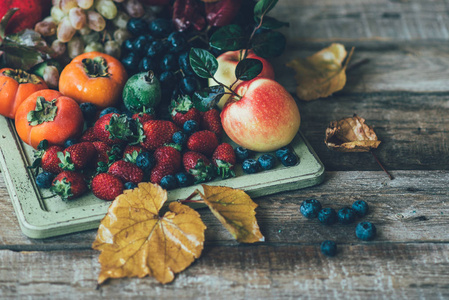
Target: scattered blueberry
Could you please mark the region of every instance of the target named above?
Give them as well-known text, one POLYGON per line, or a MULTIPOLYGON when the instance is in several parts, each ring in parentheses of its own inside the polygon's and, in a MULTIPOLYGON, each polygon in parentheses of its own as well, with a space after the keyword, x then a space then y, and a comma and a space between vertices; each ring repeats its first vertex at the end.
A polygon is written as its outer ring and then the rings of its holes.
POLYGON ((253 174, 259 172, 260 168, 259 164, 258 163, 255 159, 247 159, 243 161, 242 166, 243 172, 245 172, 247 174, 253 174))
POLYGON ((258 158, 258 162, 263 170, 269 170, 273 168, 275 164, 276 160, 276 159, 273 155, 269 154, 263 154, 258 158))
POLYGON ((335 210, 331 208, 324 208, 320 210, 318 214, 318 219, 322 224, 327 225, 331 225, 336 223, 338 219, 337 214, 335 210))
POLYGON ((187 139, 187 135, 181 131, 177 131, 179 132, 175 132, 172 137, 173 142, 180 145, 184 145, 186 143, 187 139))
POLYGON ((94 104, 87 102, 80 104, 80 108, 82 112, 84 120, 89 121, 93 120, 95 117, 97 112, 97 108, 94 104))
POLYGON ((106 108, 101 111, 99 116, 100 118, 105 115, 110 113, 114 113, 121 114, 121 112, 118 108, 112 107, 108 107, 106 108))
POLYGON ((127 24, 127 28, 133 35, 138 36, 146 32, 147 26, 146 22, 143 19, 139 18, 131 18, 128 22, 127 24))
POLYGON ((73 145, 79 142, 78 141, 77 139, 69 139, 65 141, 64 144, 64 148, 68 148, 68 147, 73 145))
POLYGON ((356 213, 358 217, 364 217, 368 212, 368 205, 365 201, 361 200, 357 200, 352 204, 352 208, 356 213))
POLYGON ((166 175, 161 179, 160 186, 165 189, 168 190, 175 189, 177 186, 177 181, 175 177, 176 176, 170 175, 166 175))
POLYGON ((347 207, 342 207, 338 212, 338 219, 341 224, 345 224, 344 225, 353 223, 355 221, 356 215, 355 211, 351 208, 347 207))
POLYGON ((137 156, 136 161, 136 165, 140 168, 146 173, 149 173, 154 166, 156 164, 155 159, 151 153, 149 152, 143 151, 137 156))
POLYGON ((296 165, 298 162, 298 157, 292 152, 291 152, 284 154, 281 158, 281 163, 285 166, 287 167, 296 165))
POLYGON ((39 173, 36 177, 36 183, 39 188, 44 188, 46 189, 51 187, 53 179, 54 179, 55 175, 49 172, 43 171, 45 172, 39 173))
POLYGON ((196 77, 192 76, 185 76, 180 82, 180 89, 182 93, 186 94, 191 95, 196 91, 200 89, 200 85, 196 77))
POLYGON ((290 153, 292 152, 290 148, 288 147, 283 147, 276 150, 275 154, 278 159, 281 160, 281 159, 285 154, 290 153))
POLYGON ((126 182, 124 185, 124 189, 128 190, 129 189, 133 189, 137 187, 137 184, 136 184, 132 182, 126 182))
POLYGON ((184 172, 180 172, 180 173, 175 174, 176 179, 179 187, 186 187, 194 184, 194 179, 192 175, 184 172))
POLYGON ((335 256, 337 253, 337 246, 335 242, 330 240, 327 240, 322 242, 320 247, 322 254, 331 257, 335 256))
POLYGON ((319 215, 318 214, 322 207, 320 202, 318 200, 314 199, 308 199, 303 201, 300 207, 300 211, 303 216, 307 218, 315 218, 319 215))
POLYGON ((375 225, 370 222, 369 222, 363 221, 365 222, 360 222, 356 227, 356 237, 362 240, 367 241, 374 239, 375 236, 377 231, 375 225))
POLYGON ((234 151, 236 155, 236 158, 238 162, 242 162, 248 158, 250 154, 250 151, 243 147, 239 146, 235 148, 234 151))
POLYGON ((194 120, 189 120, 185 122, 183 126, 183 131, 188 135, 190 135, 199 130, 199 124, 194 120))

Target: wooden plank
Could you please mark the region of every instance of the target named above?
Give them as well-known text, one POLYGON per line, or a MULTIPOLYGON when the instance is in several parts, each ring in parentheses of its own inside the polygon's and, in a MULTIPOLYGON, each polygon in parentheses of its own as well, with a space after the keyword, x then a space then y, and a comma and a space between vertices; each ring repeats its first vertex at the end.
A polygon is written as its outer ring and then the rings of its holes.
MULTIPOLYGON (((287 192, 255 199, 259 206, 256 211, 261 230, 268 244, 319 243, 329 238, 341 243, 358 243, 359 241, 355 236, 355 224, 345 225, 336 224, 330 227, 322 225, 316 220, 305 219, 299 212, 301 201, 312 197, 318 199, 324 207, 331 207, 337 210, 344 206, 350 206, 355 200, 364 199, 370 206, 370 214, 362 220, 368 220, 377 225, 378 231, 376 242, 449 242, 449 203, 445 200, 449 199, 449 171, 394 171, 395 179, 391 181, 383 172, 327 172, 323 184, 295 192, 287 192)), ((92 231, 42 240, 32 240, 24 237, 19 228, 8 197, 4 193, 5 187, 0 178, 0 207, 6 217, 0 219, 2 230, 0 234, 0 249, 8 249, 20 251, 71 249, 89 249, 95 237, 96 231, 92 231)), ((199 213, 208 228, 206 232, 206 241, 211 244, 238 245, 231 236, 207 209, 200 209, 199 213)))
POLYGON ((97 260, 98 252, 92 251, 16 252, 0 250, 0 293, 3 298, 31 298, 41 299, 51 297, 57 299, 93 299, 108 298, 147 297, 162 299, 259 299, 309 298, 332 299, 388 298, 393 299, 416 298, 442 299, 449 297, 449 275, 447 271, 449 264, 449 244, 392 244, 364 243, 359 245, 344 244, 339 246, 340 251, 335 258, 327 258, 320 254, 318 244, 302 244, 279 246, 262 245, 240 246, 207 246, 202 255, 192 266, 178 276, 173 283, 163 286, 152 278, 113 279, 107 282, 100 290, 96 290, 96 281, 100 268, 97 260))

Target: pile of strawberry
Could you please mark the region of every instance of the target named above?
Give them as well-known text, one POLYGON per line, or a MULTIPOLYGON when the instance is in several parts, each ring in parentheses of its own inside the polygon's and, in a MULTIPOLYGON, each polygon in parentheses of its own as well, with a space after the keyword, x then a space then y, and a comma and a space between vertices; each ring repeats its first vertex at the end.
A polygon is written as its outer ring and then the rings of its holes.
POLYGON ((35 177, 37 185, 42 188, 49 188, 64 199, 73 199, 85 193, 90 189, 96 197, 105 200, 113 200, 126 189, 135 188, 139 182, 148 181, 158 184, 167 189, 171 189, 211 180, 218 176, 225 178, 236 175, 233 170, 236 163, 236 157, 233 147, 229 144, 220 142, 223 132, 219 113, 215 108, 202 113, 193 106, 189 96, 183 96, 172 102, 170 109, 171 115, 169 120, 158 120, 152 112, 137 113, 132 115, 121 113, 115 108, 107 108, 100 112, 96 111, 92 114, 93 105, 84 103, 81 107, 85 116, 86 124, 91 124, 78 140, 67 140, 66 148, 59 146, 48 146, 44 140, 36 151, 33 167, 41 167, 44 171, 35 177), (95 117, 89 120, 89 114, 95 117))

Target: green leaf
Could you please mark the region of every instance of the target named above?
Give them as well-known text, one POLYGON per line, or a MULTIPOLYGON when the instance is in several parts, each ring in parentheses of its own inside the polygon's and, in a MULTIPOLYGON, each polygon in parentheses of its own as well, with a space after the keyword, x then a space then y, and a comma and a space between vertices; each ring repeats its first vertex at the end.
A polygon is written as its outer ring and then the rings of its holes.
POLYGON ((218 68, 218 63, 216 59, 212 54, 207 51, 203 49, 197 48, 191 48, 189 58, 191 66, 193 70, 199 77, 206 78, 211 78, 216 72, 218 68))
MULTIPOLYGON (((266 29, 278 29, 285 26, 285 27, 289 27, 289 23, 280 21, 272 17, 266 16, 263 19, 263 24, 262 22, 261 28, 266 29)), ((257 23, 261 22, 260 21, 260 18, 255 17, 257 23)))
POLYGON ((263 68, 263 65, 261 61, 257 59, 248 59, 248 58, 240 61, 237 65, 235 71, 235 75, 238 80, 248 81, 258 76, 261 72, 263 68))
POLYGON ((216 31, 210 38, 210 46, 216 49, 223 51, 233 51, 241 49, 246 46, 247 38, 244 31, 240 26, 235 24, 231 24, 223 27, 216 31))
POLYGON ((254 8, 254 15, 259 18, 265 15, 272 9, 273 9, 276 4, 277 4, 278 0, 261 0, 257 2, 254 8))
POLYGON ((259 56, 266 58, 276 57, 281 55, 285 49, 286 44, 286 40, 285 36, 281 33, 276 31, 269 31, 259 34, 255 35, 252 41, 252 48, 255 53, 259 56))
POLYGON ((215 106, 219 101, 225 92, 223 87, 219 85, 215 86, 212 86, 204 89, 200 91, 195 92, 192 99, 193 102, 195 107, 199 110, 204 112, 209 110, 215 106))

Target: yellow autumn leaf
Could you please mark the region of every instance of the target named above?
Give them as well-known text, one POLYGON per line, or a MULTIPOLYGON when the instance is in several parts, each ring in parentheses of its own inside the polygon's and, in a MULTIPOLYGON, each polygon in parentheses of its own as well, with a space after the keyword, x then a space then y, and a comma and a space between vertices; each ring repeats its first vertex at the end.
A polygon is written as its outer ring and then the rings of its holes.
POLYGON ((169 210, 162 217, 158 214, 167 199, 167 192, 159 186, 148 183, 140 183, 137 189, 126 191, 115 199, 111 205, 106 216, 101 222, 97 235, 92 247, 97 250, 101 251, 99 258, 101 269, 98 279, 99 284, 110 278, 135 277, 153 276, 163 284, 170 282, 174 279, 174 274, 183 271, 197 258, 201 255, 204 242, 204 232, 206 228, 197 212, 189 207, 177 202, 170 203, 169 210))
POLYGON ((354 49, 352 48, 343 66, 342 64, 348 54, 344 46, 337 43, 332 43, 329 47, 325 48, 311 56, 304 59, 296 59, 287 63, 288 67, 293 68, 296 72, 295 78, 297 82, 297 86, 296 93, 299 98, 307 101, 327 97, 336 92, 342 90, 346 83, 346 68, 354 49))
POLYGON ((257 206, 247 194, 243 191, 226 187, 202 185, 205 194, 200 193, 200 196, 209 207, 212 212, 220 221, 225 227, 234 237, 239 242, 248 243, 252 243, 265 240, 260 231, 255 215, 255 209, 257 206))

